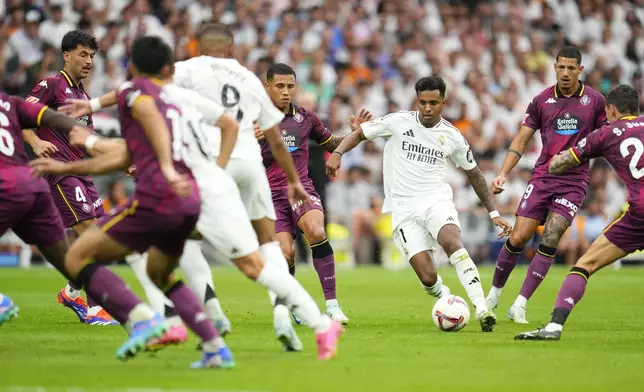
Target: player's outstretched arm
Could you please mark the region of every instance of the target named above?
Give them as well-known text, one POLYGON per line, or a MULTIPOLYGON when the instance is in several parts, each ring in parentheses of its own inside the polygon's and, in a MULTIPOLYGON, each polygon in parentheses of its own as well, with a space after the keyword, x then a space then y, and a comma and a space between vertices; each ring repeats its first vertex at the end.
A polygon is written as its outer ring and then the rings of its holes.
POLYGON ((499 235, 500 238, 508 235, 512 232, 512 226, 506 221, 500 217, 492 193, 489 188, 485 177, 477 165, 473 169, 465 171, 469 181, 481 201, 490 214, 490 216, 494 224, 503 230, 499 235))
POLYGON ((518 133, 512 141, 507 153, 501 170, 498 176, 493 180, 492 184, 494 193, 497 194, 503 192, 504 188, 505 178, 520 160, 536 130, 522 124, 518 133))
POLYGON ((97 157, 85 160, 70 162, 63 162, 54 160, 50 158, 41 158, 30 162, 30 165, 35 173, 39 175, 48 174, 61 174, 81 176, 101 175, 117 171, 123 171, 129 168, 130 164, 129 156, 126 147, 120 149, 116 149, 106 154, 100 155, 97 157))
POLYGON ((569 169, 578 165, 581 163, 574 155, 571 149, 563 151, 558 154, 551 159, 548 169, 550 174, 561 174, 569 169))
POLYGON ((331 176, 335 176, 337 171, 341 165, 341 158, 343 154, 353 149, 359 145, 362 141, 367 140, 366 136, 364 134, 363 130, 359 128, 359 129, 355 131, 343 138, 342 142, 333 150, 331 157, 327 160, 326 165, 326 174, 331 176))
POLYGON ((230 158, 237 141, 239 128, 239 123, 225 113, 216 121, 216 126, 220 128, 221 132, 221 137, 220 150, 217 159, 217 165, 222 168, 225 169, 230 158))
MULTIPOLYGON (((360 125, 371 120, 373 115, 368 111, 366 109, 362 109, 358 116, 351 116, 350 122, 350 126, 352 133, 361 130, 360 125)), ((330 152, 334 152, 341 145, 342 141, 350 135, 345 135, 343 136, 335 136, 330 140, 328 142, 321 145, 326 151, 330 152)))
POLYGON ((90 100, 78 99, 70 99, 66 100, 65 105, 60 106, 57 110, 68 115, 74 118, 78 118, 98 111, 103 108, 114 106, 117 104, 117 95, 116 91, 111 91, 100 97, 94 98, 90 100))

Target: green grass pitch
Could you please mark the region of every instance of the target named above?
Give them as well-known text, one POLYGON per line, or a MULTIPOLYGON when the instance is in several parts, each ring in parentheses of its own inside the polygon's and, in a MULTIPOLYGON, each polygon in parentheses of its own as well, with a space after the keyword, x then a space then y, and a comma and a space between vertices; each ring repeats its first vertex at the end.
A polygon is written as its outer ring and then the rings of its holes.
MULTIPOLYGON (((154 356, 144 354, 125 364, 115 359, 115 350, 125 338, 120 327, 92 327, 80 324, 72 313, 56 302, 55 295, 65 282, 53 269, 30 270, 0 269, 0 291, 12 297, 21 307, 20 316, 0 328, 0 391, 140 391, 144 388, 149 392, 210 390, 218 392, 249 391, 442 391, 642 391, 644 375, 644 268, 608 269, 591 278, 586 296, 571 316, 561 342, 514 342, 513 336, 527 327, 512 324, 504 318, 525 274, 525 269, 516 270, 505 291, 501 305, 497 312, 500 321, 495 333, 483 334, 473 319, 463 331, 445 334, 434 327, 429 314, 435 300, 425 295, 411 271, 390 271, 374 268, 338 271, 339 299, 352 322, 342 338, 338 357, 330 362, 317 362, 313 333, 301 325, 297 329, 306 347, 303 353, 284 353, 273 335, 270 307, 266 293, 233 269, 214 269, 218 293, 233 324, 233 332, 227 339, 239 365, 233 370, 190 370, 188 364, 199 357, 194 336, 184 346, 168 348, 154 356)), ((568 269, 554 268, 529 305, 528 316, 532 328, 548 321, 555 295, 568 269)), ((322 295, 314 270, 299 269, 298 278, 321 304, 322 295)), ((444 267, 441 275, 456 295, 466 296, 452 268, 444 267)), ((140 288, 127 267, 114 267, 139 293, 140 288)), ((485 290, 490 287, 492 268, 481 269, 485 290)))

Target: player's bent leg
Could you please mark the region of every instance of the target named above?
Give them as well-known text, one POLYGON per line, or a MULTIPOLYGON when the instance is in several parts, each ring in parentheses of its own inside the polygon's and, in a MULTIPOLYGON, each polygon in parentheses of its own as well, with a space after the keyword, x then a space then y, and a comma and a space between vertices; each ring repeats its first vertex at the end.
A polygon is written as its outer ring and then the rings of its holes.
POLYGON ((560 340, 564 325, 568 317, 574 308, 584 296, 589 277, 602 268, 624 257, 629 253, 610 242, 606 236, 603 234, 595 240, 587 251, 570 271, 566 277, 557 295, 554 310, 552 314, 551 322, 544 328, 522 333, 515 336, 515 340, 560 340))
POLYGON ((333 250, 327 238, 325 227, 325 220, 323 211, 319 209, 311 209, 303 214, 299 219, 297 223, 307 239, 312 253, 313 262, 322 287, 326 302, 326 313, 334 320, 339 322, 344 325, 348 325, 349 321, 348 317, 344 314, 338 302, 336 292, 336 282, 335 263, 333 250))
POLYGON ((450 295, 450 289, 445 285, 443 285, 442 278, 437 274, 437 270, 430 253, 427 249, 412 256, 409 262, 419 279, 421 286, 427 294, 433 297, 440 298, 450 295))
POLYGON ((542 236, 542 239, 537 252, 533 258, 530 264, 519 295, 510 309, 508 315, 509 319, 519 324, 527 324, 526 313, 527 302, 545 278, 553 262, 557 246, 570 224, 569 219, 555 212, 550 212, 546 220, 542 236))
POLYGON ((280 245, 283 255, 287 262, 289 267, 289 271, 291 275, 295 276, 296 267, 295 264, 295 250, 294 245, 293 234, 289 232, 277 232, 276 237, 280 245))
POLYGON ((487 305, 490 310, 497 309, 503 289, 518 261, 525 245, 532 239, 540 223, 537 219, 517 215, 514 227, 510 236, 506 241, 498 256, 492 282, 492 286, 486 299, 487 305))
POLYGON ((486 302, 480 279, 478 269, 466 250, 463 245, 460 228, 455 224, 445 224, 439 229, 437 237, 438 242, 447 254, 450 263, 454 266, 461 284, 464 288, 476 310, 476 317, 480 324, 483 332, 492 332, 496 324, 496 317, 494 313, 487 308, 486 302))

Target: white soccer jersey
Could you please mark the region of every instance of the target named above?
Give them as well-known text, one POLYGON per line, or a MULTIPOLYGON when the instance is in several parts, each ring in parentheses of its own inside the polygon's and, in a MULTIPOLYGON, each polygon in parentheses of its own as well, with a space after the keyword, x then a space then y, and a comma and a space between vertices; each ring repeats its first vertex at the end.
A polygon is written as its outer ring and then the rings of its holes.
MULTIPOLYGON (((254 134, 253 121, 257 121, 262 130, 267 130, 282 121, 284 114, 274 106, 263 85, 256 75, 233 59, 217 58, 205 56, 200 56, 184 61, 175 63, 175 70, 173 80, 175 84, 195 91, 205 96, 224 107, 225 112, 240 123, 239 136, 231 158, 252 159, 261 160, 261 150, 254 134)), ((219 151, 220 139, 220 134, 216 134, 212 141, 216 151, 219 151)))
POLYGON ((453 194, 451 187, 445 180, 448 158, 457 166, 467 170, 473 169, 476 165, 471 149, 461 133, 450 123, 443 119, 434 127, 426 128, 419 121, 417 111, 400 111, 360 125, 367 139, 383 138, 388 139, 384 149, 383 166, 383 177, 385 193, 383 212, 397 212, 413 210, 421 206, 430 206, 439 201, 452 200, 453 194))

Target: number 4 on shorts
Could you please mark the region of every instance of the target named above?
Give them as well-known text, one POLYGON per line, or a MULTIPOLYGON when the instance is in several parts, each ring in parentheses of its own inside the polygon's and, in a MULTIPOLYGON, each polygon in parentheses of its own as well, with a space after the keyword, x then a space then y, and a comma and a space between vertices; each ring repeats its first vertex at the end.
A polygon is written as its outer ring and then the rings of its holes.
POLYGON ((86 202, 86 198, 82 191, 82 190, 80 186, 76 186, 75 189, 76 201, 82 202, 86 202))

